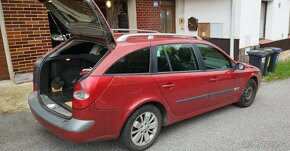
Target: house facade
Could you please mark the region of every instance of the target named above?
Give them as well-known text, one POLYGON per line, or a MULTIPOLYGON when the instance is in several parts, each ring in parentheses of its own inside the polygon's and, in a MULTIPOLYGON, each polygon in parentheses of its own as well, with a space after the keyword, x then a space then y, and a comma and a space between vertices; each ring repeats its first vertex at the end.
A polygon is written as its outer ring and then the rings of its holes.
MULTIPOLYGON (((111 27, 116 28, 145 29, 168 33, 188 34, 197 35, 217 45, 223 49, 236 60, 248 62, 246 52, 260 46, 276 46, 285 49, 290 49, 289 31, 290 31, 290 0, 95 0, 111 27)), ((14 79, 17 81, 31 80, 32 76, 33 65, 36 60, 59 43, 59 36, 66 33, 59 33, 58 24, 48 12, 44 6, 36 0, 0 0, 0 25, 1 29, 0 40, 0 80, 7 79, 14 79)), ((70 0, 62 0, 62 2, 69 3, 70 0)))

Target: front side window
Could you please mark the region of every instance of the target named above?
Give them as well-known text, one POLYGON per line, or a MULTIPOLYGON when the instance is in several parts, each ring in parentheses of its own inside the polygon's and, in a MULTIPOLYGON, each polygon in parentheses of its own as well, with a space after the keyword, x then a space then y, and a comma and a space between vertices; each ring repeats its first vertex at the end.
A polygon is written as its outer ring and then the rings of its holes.
POLYGON ((172 71, 183 71, 198 70, 198 67, 196 57, 191 44, 170 44, 168 45, 163 45, 157 46, 157 56, 158 72, 170 71, 170 67, 172 71), (170 63, 170 65, 168 62, 169 59, 170 63))
POLYGON ((222 70, 231 69, 232 67, 231 61, 230 61, 228 57, 227 57, 218 50, 215 48, 208 45, 202 44, 197 44, 197 46, 199 49, 202 55, 205 66, 207 70, 222 70))
POLYGON ((145 48, 145 49, 138 50, 131 53, 120 59, 115 63, 107 70, 106 74, 120 74, 139 73, 149 73, 150 57, 150 50, 149 48, 145 48))

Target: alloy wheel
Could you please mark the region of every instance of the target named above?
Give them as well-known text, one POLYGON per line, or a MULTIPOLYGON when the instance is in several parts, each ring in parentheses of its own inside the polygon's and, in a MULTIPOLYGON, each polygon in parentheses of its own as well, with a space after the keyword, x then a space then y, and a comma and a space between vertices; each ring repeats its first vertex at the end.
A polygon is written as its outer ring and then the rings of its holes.
POLYGON ((131 139, 134 144, 138 146, 142 146, 146 145, 151 142, 154 138, 156 134, 158 127, 158 120, 155 114, 151 112, 144 112, 135 119, 131 128, 131 139))

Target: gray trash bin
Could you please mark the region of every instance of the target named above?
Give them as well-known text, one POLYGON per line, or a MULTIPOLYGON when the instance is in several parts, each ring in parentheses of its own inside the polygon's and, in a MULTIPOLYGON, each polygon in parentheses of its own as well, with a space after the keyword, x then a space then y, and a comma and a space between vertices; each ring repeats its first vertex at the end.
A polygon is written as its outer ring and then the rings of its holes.
POLYGON ((264 69, 266 62, 266 58, 268 54, 269 53, 265 51, 260 49, 261 50, 252 50, 248 52, 249 56, 249 63, 254 66, 255 66, 260 69, 262 75, 264 75, 264 69))

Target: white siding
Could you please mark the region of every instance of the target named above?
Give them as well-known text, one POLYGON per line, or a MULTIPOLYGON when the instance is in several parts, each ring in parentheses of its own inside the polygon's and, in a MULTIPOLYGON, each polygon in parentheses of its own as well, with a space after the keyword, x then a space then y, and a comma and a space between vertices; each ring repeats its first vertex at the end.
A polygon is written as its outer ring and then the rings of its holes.
POLYGON ((222 30, 222 36, 220 37, 214 37, 217 38, 229 38, 230 36, 230 32, 231 10, 231 0, 176 0, 176 21, 177 19, 176 28, 176 32, 179 33, 194 33, 188 30, 188 28, 187 23, 188 25, 187 19, 191 17, 195 17, 195 18, 199 19, 199 23, 216 23, 220 25, 222 24, 223 29, 222 30), (184 29, 180 26, 178 22, 179 18, 184 18, 185 22, 184 23, 184 29))
POLYGON ((194 17, 199 19, 199 23, 218 23, 222 28, 221 30, 222 34, 214 34, 216 38, 230 38, 231 25, 231 9, 232 1, 236 1, 235 5, 234 30, 234 36, 236 39, 240 39, 239 48, 246 48, 251 46, 255 46, 259 45, 259 38, 263 31, 264 27, 262 23, 264 21, 266 22, 265 33, 265 39, 276 40, 280 40, 288 37, 290 27, 289 23, 290 5, 290 0, 176 0, 176 33, 194 33, 188 30, 187 23, 187 18, 194 17), (266 20, 261 19, 261 7, 262 1, 267 1, 267 5, 266 20), (184 27, 180 26, 178 22, 179 18, 185 18, 184 27))
POLYGON ((261 2, 261 0, 239 0, 240 14, 239 18, 237 18, 239 21, 239 29, 235 29, 235 30, 239 30, 239 37, 240 41, 239 46, 241 48, 245 48, 251 46, 255 46, 259 44, 259 40, 260 22, 261 2))
POLYGON ((266 30, 266 34, 265 38, 271 40, 278 40, 283 39, 288 37, 289 29, 289 4, 290 6, 289 0, 275 0, 271 2, 268 2, 267 11, 266 30))

